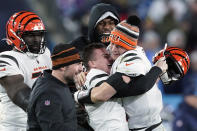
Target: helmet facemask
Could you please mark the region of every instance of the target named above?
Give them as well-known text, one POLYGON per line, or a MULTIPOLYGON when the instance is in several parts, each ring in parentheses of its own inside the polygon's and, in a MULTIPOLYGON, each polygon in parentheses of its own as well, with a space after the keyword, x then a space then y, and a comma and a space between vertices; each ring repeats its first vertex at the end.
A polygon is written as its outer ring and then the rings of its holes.
POLYGON ((167 52, 164 52, 165 55, 169 55, 170 56, 166 57, 166 61, 168 64, 168 68, 167 73, 169 77, 175 80, 177 80, 181 79, 184 75, 183 69, 182 68, 178 62, 179 61, 176 61, 170 53, 166 51, 167 52))
POLYGON ((46 31, 42 31, 44 30, 40 31, 28 31, 23 33, 22 38, 24 44, 21 44, 21 46, 25 46, 26 48, 24 50, 25 53, 28 52, 35 54, 43 54, 45 51, 46 46, 45 35, 46 31))

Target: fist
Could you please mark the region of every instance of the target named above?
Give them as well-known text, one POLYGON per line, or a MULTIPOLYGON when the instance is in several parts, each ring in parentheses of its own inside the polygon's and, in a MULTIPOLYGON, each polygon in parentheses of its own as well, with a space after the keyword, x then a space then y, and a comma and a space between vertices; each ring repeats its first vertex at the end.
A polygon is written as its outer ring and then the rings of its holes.
POLYGON ((168 68, 168 65, 167 65, 165 57, 161 57, 155 64, 155 66, 159 67, 162 71, 162 73, 166 72, 168 68))

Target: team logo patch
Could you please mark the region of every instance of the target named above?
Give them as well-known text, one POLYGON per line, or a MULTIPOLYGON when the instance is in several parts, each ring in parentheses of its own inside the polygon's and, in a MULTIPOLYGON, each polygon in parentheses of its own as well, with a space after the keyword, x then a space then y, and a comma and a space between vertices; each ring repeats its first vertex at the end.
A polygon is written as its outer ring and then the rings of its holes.
POLYGON ((51 100, 45 100, 44 104, 45 106, 49 106, 51 104, 50 101, 51 100))

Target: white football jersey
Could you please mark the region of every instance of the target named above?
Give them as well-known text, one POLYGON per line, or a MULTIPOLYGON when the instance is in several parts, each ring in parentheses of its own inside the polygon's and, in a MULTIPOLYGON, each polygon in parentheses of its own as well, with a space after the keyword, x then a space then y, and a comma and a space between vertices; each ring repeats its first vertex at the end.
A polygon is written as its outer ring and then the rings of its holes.
MULTIPOLYGON (((4 77, 5 76, 10 76, 20 74, 24 77, 24 83, 28 85, 31 88, 36 79, 37 79, 44 69, 51 69, 52 65, 51 59, 50 56, 50 52, 48 48, 46 48, 45 53, 33 58, 24 53, 22 53, 15 51, 7 51, 0 53, 0 78, 4 77)), ((9 98, 4 88, 0 85, 0 101, 1 99, 0 106, 0 130, 5 131, 9 130, 10 131, 15 131, 20 130, 22 131, 22 129, 26 128, 27 118, 27 114, 20 108, 13 103, 9 98)))
MULTIPOLYGON (((105 102, 100 102, 93 105, 86 104, 85 107, 88 113, 89 117, 89 123, 91 126, 95 131, 128 131, 128 124, 126 120, 126 114, 124 109, 120 98, 115 98, 105 102)), ((101 70, 95 69, 91 69, 89 73, 88 73, 86 77, 85 88, 86 86, 88 90, 94 87, 98 86, 103 82, 109 77, 108 74, 101 70)))
MULTIPOLYGON (((123 105, 129 118, 128 122, 129 126, 129 130, 130 129, 146 127, 159 123, 160 121, 161 123, 160 112, 162 108, 162 97, 161 93, 156 84, 155 84, 153 88, 152 88, 147 92, 141 95, 136 96, 132 96, 123 98, 123 105)), ((127 74, 127 75, 135 77, 135 76, 144 75, 151 69, 151 64, 147 58, 143 50, 143 48, 138 46, 135 50, 130 50, 126 52, 117 58, 112 67, 111 73, 119 72, 127 74)))

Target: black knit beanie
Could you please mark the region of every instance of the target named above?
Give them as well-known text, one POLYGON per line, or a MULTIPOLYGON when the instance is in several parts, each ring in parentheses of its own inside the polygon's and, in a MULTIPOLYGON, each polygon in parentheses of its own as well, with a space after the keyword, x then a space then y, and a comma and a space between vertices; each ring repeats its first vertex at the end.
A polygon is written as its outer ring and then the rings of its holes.
POLYGON ((81 62, 80 56, 78 50, 71 44, 65 44, 59 43, 61 44, 56 45, 53 50, 51 58, 52 60, 52 69, 55 70, 60 68, 66 66, 76 63, 81 62))

